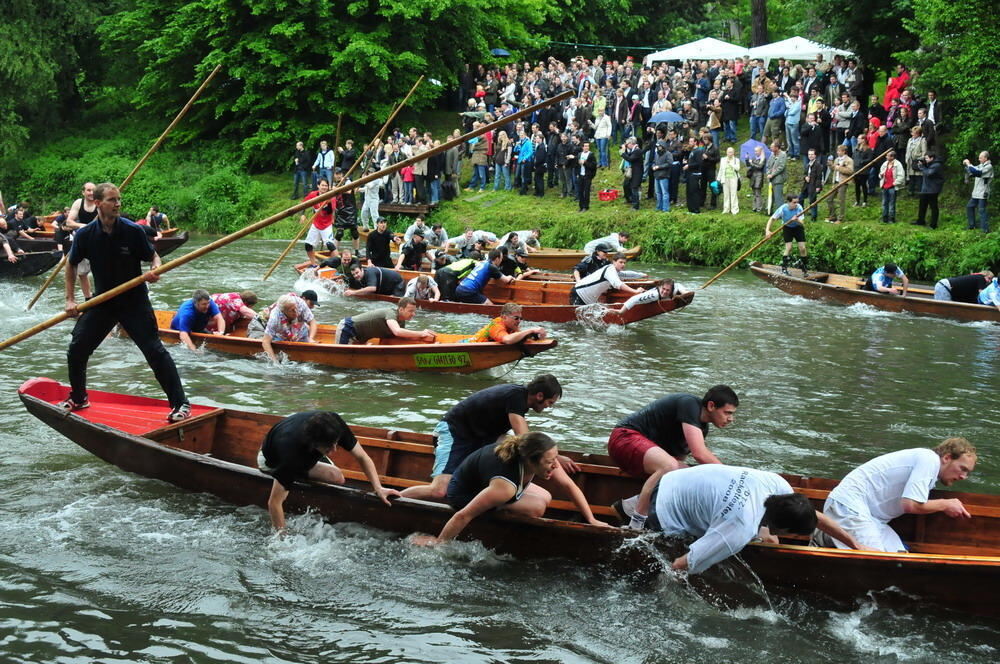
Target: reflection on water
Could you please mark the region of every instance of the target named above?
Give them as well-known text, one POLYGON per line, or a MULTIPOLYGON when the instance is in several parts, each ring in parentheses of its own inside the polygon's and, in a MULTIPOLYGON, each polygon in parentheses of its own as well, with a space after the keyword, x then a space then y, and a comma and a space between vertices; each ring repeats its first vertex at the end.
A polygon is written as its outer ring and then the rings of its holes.
MULTIPOLYGON (((402 539, 356 524, 327 525, 311 514, 292 518, 292 536, 273 539, 263 510, 237 507, 118 471, 28 418, 13 395, 23 379, 39 374, 65 380, 65 349, 71 327, 64 324, 0 354, 0 378, 8 404, 0 410, 5 499, 0 505, 0 641, 4 661, 297 662, 706 662, 735 661, 994 662, 1000 638, 991 623, 926 610, 903 613, 882 607, 877 596, 843 608, 821 599, 770 594, 737 562, 731 570, 759 599, 732 609, 722 598, 705 600, 675 574, 639 581, 602 569, 574 569, 562 561, 525 562, 498 556, 471 542, 431 550, 412 548, 402 539)), ((731 273, 703 292, 685 310, 627 327, 596 329, 573 323, 548 326, 561 343, 551 352, 471 377, 359 372, 171 349, 193 401, 280 414, 316 407, 337 409, 351 422, 427 431, 455 400, 500 380, 524 382, 540 371, 557 374, 566 392, 554 409, 528 417, 533 427, 549 432, 567 448, 601 452, 617 419, 668 391, 702 392, 716 382, 734 385, 742 399, 734 426, 712 432, 708 442, 725 462, 834 478, 884 450, 931 445, 949 435, 965 435, 979 446, 985 458, 966 487, 972 491, 1000 492, 1000 470, 989 462, 1000 417, 985 405, 997 370, 998 327, 894 315, 862 307, 838 307, 789 297, 745 273, 731 273)), ((257 241, 217 252, 167 275, 151 295, 157 308, 174 308, 195 289, 257 291, 263 303, 308 284, 284 266, 266 283, 259 279, 284 243, 257 241)), ((131 342, 111 338, 95 353, 89 372, 92 388, 159 396, 159 389, 131 342)), ((0 283, 0 335, 7 337, 60 312, 59 289, 53 289, 30 313, 22 310, 42 279, 0 283)), ((473 332, 486 319, 421 311, 415 324, 447 332, 473 332)), ((324 324, 378 306, 322 292, 318 318, 324 324)), ((644 270, 697 286, 713 271, 646 264, 644 270)))

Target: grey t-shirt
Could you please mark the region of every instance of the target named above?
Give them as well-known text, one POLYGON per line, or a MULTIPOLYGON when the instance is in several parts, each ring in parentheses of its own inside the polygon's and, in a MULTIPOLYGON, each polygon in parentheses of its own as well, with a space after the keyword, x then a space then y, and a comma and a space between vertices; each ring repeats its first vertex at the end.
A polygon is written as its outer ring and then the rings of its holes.
MULTIPOLYGON (((394 336, 387 323, 390 320, 396 320, 397 312, 396 308, 382 308, 352 317, 357 341, 363 343, 372 338, 390 338, 394 336)), ((400 327, 405 327, 405 322, 396 321, 400 327)))

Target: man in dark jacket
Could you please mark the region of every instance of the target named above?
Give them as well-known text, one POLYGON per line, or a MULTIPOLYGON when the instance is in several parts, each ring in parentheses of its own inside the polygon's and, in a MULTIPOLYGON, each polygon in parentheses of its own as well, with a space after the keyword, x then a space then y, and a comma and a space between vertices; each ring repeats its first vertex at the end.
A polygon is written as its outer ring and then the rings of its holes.
POLYGON ((296 148, 293 155, 293 193, 289 198, 298 200, 297 199, 309 192, 310 172, 310 168, 313 162, 313 157, 311 153, 305 149, 303 141, 296 142, 296 148), (302 191, 301 196, 299 193, 299 185, 301 181, 302 191))
POLYGON ((534 168, 534 195, 537 197, 543 197, 545 192, 545 177, 548 166, 548 156, 546 143, 543 137, 535 137, 534 168))
POLYGON ((576 175, 576 187, 579 204, 579 211, 584 211, 589 210, 591 183, 596 174, 597 166, 597 162, 595 154, 590 149, 590 140, 585 140, 582 144, 582 150, 576 159, 578 161, 576 175))
POLYGON ((620 153, 625 162, 628 176, 623 182, 626 193, 626 202, 632 205, 633 209, 638 210, 640 201, 640 187, 642 179, 642 174, 644 155, 635 137, 629 137, 621 149, 620 153))
POLYGON ((930 228, 937 229, 939 216, 938 199, 942 189, 944 181, 942 162, 936 158, 935 153, 929 152, 915 166, 923 176, 920 195, 918 219, 913 225, 925 225, 926 212, 929 207, 931 212, 930 228))
MULTIPOLYGON (((805 167, 804 184, 800 198, 803 205, 806 206, 815 203, 823 184, 823 165, 818 157, 815 149, 810 148, 807 153, 807 162, 805 167), (808 198, 809 203, 805 203, 808 198)), ((813 205, 811 212, 811 216, 813 221, 817 220, 818 212, 818 207, 813 205)))

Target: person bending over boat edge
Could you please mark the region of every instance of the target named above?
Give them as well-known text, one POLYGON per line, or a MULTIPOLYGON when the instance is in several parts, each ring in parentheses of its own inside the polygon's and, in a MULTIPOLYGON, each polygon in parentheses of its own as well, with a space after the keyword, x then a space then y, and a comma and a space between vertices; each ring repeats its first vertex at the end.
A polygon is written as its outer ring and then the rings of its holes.
POLYGON ((979 304, 996 307, 1000 311, 1000 284, 995 276, 986 288, 979 292, 978 300, 979 304))
MULTIPOLYGON (((853 470, 829 493, 824 506, 824 513, 835 519, 863 546, 871 550, 892 552, 905 551, 906 547, 888 522, 904 514, 927 514, 943 512, 949 517, 963 519, 971 516, 959 499, 929 499, 929 493, 937 481, 947 486, 964 479, 973 471, 977 460, 976 448, 965 438, 949 438, 933 449, 918 448, 901 450, 876 457, 853 470)), ((818 538, 820 545, 847 548, 843 541, 834 541, 818 538)))
POLYGON ((657 485, 644 485, 643 496, 651 506, 645 525, 649 530, 661 532, 669 536, 697 538, 689 545, 687 553, 672 561, 672 569, 698 574, 742 550, 747 544, 756 539, 773 544, 779 543, 778 536, 790 534, 809 535, 816 529, 856 545, 852 537, 831 518, 814 510, 806 496, 794 493, 792 487, 779 474, 742 467, 707 464, 662 476, 657 485))
POLYGON ((668 394, 621 420, 611 432, 608 442, 609 455, 621 469, 634 477, 648 477, 639 495, 614 503, 623 521, 629 521, 631 527, 640 528, 648 513, 649 504, 642 496, 649 493, 663 475, 679 468, 687 468, 686 458, 689 453, 701 464, 722 464, 705 443, 710 423, 721 429, 732 423, 740 401, 735 391, 727 385, 716 385, 708 390, 702 398, 690 393, 668 394))
MULTIPOLYGON (((405 488, 402 493, 403 497, 426 500, 440 500, 446 497, 449 483, 455 470, 469 455, 481 448, 494 445, 499 438, 511 430, 517 435, 527 434, 529 430, 525 416, 529 409, 539 413, 554 405, 562 395, 562 387, 552 374, 539 374, 527 386, 514 384, 498 385, 478 391, 452 407, 435 427, 435 458, 430 484, 405 488)), ((566 473, 579 471, 579 467, 570 458, 558 455, 559 466, 551 477, 570 497, 580 510, 586 521, 594 525, 602 525, 593 515, 581 491, 566 473)))
POLYGON ((677 299, 677 307, 687 306, 689 300, 679 297, 689 291, 673 280, 669 278, 665 278, 657 281, 650 288, 635 295, 628 299, 622 306, 621 311, 625 312, 638 305, 655 302, 666 299, 677 299))
POLYGON ((994 274, 989 269, 984 271, 950 278, 943 278, 937 281, 934 288, 934 300, 944 301, 961 302, 978 305, 980 292, 988 286, 994 279, 994 274))
POLYGON ((193 332, 220 335, 224 333, 226 325, 220 310, 207 291, 203 289, 196 289, 193 293, 191 298, 183 302, 171 320, 170 329, 178 331, 180 340, 192 351, 200 352, 189 334, 193 332))
POLYGON ((410 539, 414 544, 425 546, 442 543, 456 538, 475 518, 494 510, 531 517, 542 517, 552 499, 550 492, 531 482, 536 475, 548 480, 558 467, 558 449, 555 442, 545 433, 530 432, 516 436, 509 436, 500 444, 480 448, 468 456, 457 468, 448 485, 446 499, 455 512, 436 537, 429 535, 415 535, 410 539))
POLYGON ((270 311, 262 340, 263 350, 272 361, 277 362, 277 358, 272 345, 272 341, 282 341, 315 343, 318 326, 311 308, 318 306, 316 291, 304 291, 301 297, 292 293, 282 296, 270 311))
POLYGON ((343 318, 336 326, 335 343, 342 344, 365 343, 370 339, 388 339, 396 337, 434 344, 436 333, 429 329, 419 330, 405 330, 406 322, 412 320, 417 310, 415 299, 408 297, 403 297, 398 300, 396 308, 386 307, 366 312, 357 316, 343 318))
POLYGON ((468 340, 472 342, 497 342, 509 345, 514 345, 530 338, 535 339, 543 339, 548 335, 543 327, 534 327, 521 330, 520 326, 522 319, 522 306, 516 303, 508 302, 503 305, 499 317, 493 319, 468 340))
POLYGON ((875 270, 867 279, 863 289, 866 290, 886 294, 906 296, 909 286, 909 280, 903 271, 894 263, 887 263, 875 270), (902 282, 902 289, 894 287, 893 283, 898 277, 902 282))
POLYGON ((257 457, 258 469, 274 479, 268 502, 268 509, 273 527, 281 533, 285 528, 283 503, 296 482, 307 479, 336 484, 345 484, 344 473, 327 457, 339 446, 353 456, 371 484, 375 493, 386 505, 390 505, 389 496, 400 496, 398 491, 382 487, 375 466, 348 426, 338 414, 330 411, 308 411, 288 416, 273 426, 267 434, 257 457))
POLYGON ((624 253, 618 253, 613 256, 612 262, 579 279, 571 289, 569 303, 575 306, 587 305, 597 303, 608 291, 612 289, 632 295, 638 295, 643 291, 631 287, 623 282, 621 275, 625 268, 628 259, 624 253))

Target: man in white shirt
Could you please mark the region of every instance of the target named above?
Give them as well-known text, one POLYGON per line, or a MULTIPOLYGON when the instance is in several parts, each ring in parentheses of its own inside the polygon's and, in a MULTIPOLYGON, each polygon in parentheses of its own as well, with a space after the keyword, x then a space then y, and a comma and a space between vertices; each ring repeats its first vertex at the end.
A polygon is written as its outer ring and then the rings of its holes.
MULTIPOLYGON (((958 480, 965 480, 974 468, 977 460, 976 449, 965 438, 949 438, 932 450, 920 448, 902 450, 877 457, 861 465, 846 476, 828 495, 823 512, 835 519, 865 548, 879 551, 894 552, 907 550, 902 540, 888 523, 903 514, 927 514, 942 512, 953 518, 971 518, 969 513, 959 499, 929 499, 929 493, 937 481, 948 487, 958 480)), ((839 548, 849 548, 835 538, 834 544, 839 548)))
POLYGON ((570 295, 570 304, 577 306, 597 303, 608 290, 614 289, 632 295, 640 294, 641 290, 630 287, 622 281, 621 273, 625 268, 628 259, 623 253, 617 253, 611 263, 584 277, 573 286, 570 295))
POLYGON ((610 252, 619 252, 625 249, 630 238, 629 232, 617 232, 604 237, 592 240, 585 245, 584 249, 584 253, 588 255, 593 254, 597 246, 601 244, 607 245, 610 252))
POLYGON ((716 464, 704 464, 664 474, 652 494, 652 506, 645 524, 648 529, 661 531, 670 536, 698 538, 689 546, 688 552, 673 561, 671 568, 697 574, 739 552, 754 539, 777 544, 779 535, 792 534, 810 535, 816 528, 831 535, 853 541, 851 537, 830 518, 814 510, 806 496, 795 493, 786 480, 774 473, 746 468, 716 464))

